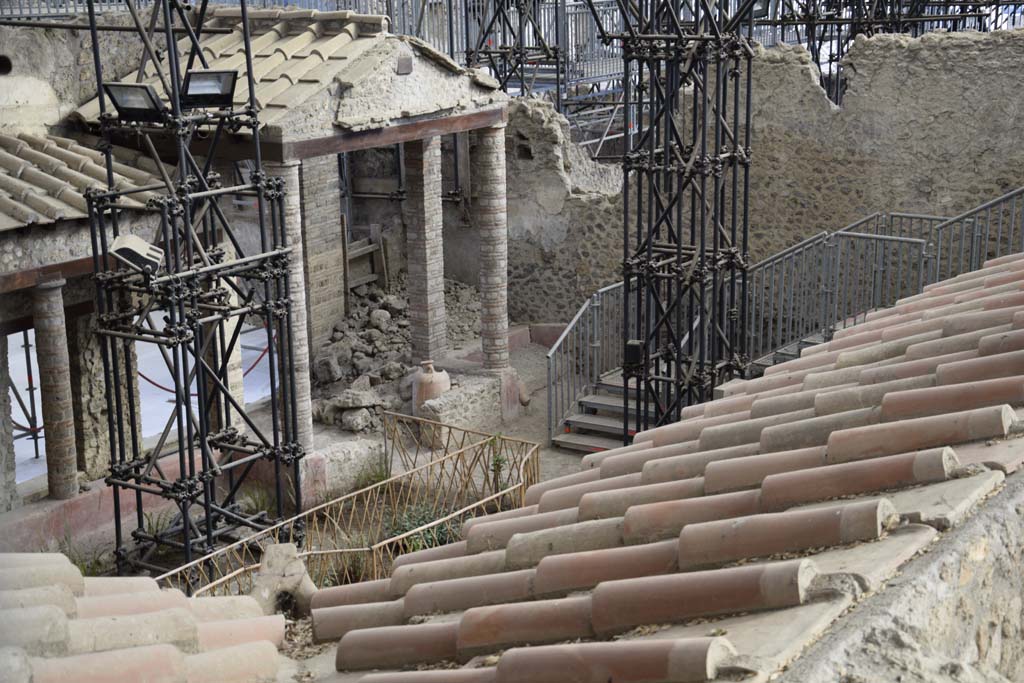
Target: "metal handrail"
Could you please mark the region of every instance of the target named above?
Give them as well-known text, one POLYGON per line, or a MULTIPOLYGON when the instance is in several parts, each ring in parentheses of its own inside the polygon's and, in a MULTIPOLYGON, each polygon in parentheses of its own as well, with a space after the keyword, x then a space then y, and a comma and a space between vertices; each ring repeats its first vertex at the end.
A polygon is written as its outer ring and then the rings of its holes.
MULTIPOLYGON (((958 220, 940 216, 902 212, 874 212, 833 232, 823 231, 766 258, 747 269, 747 355, 756 363, 769 366, 780 352, 798 353, 797 346, 812 338, 826 339, 834 329, 860 320, 872 309, 894 304, 898 299, 917 292, 936 277, 938 256, 934 247, 937 229, 958 220)), ((607 299, 622 291, 622 282, 602 288, 582 305, 548 353, 548 439, 553 439, 565 419, 576 411, 579 399, 594 390, 601 376, 620 367, 622 347, 621 307, 608 311, 607 299), (601 363, 596 359, 592 348, 601 348, 601 363)), ((1023 188, 961 215, 960 220, 973 219, 979 212, 1012 201, 1014 210, 1023 188)))

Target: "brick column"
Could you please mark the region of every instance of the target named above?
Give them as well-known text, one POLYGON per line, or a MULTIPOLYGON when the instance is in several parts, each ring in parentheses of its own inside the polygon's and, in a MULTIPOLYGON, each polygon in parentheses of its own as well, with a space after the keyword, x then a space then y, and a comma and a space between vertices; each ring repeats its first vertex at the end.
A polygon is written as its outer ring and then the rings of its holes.
POLYGON ((509 367, 507 294, 508 284, 506 174, 504 125, 476 130, 476 143, 471 149, 471 166, 475 199, 473 203, 473 219, 479 234, 479 290, 481 297, 481 331, 484 369, 501 370, 509 367))
POLYGON ((444 287, 443 237, 440 138, 433 137, 423 140, 405 143, 407 249, 409 305, 413 362, 442 358, 448 350, 444 287))
POLYGON ((64 279, 39 284, 33 291, 33 310, 40 392, 45 442, 49 496, 56 499, 68 499, 78 494, 76 445, 67 334, 62 291, 64 279))
POLYGON ((308 337, 305 270, 306 259, 304 255, 302 233, 300 161, 291 161, 283 163, 264 163, 264 170, 269 175, 283 178, 285 182, 284 212, 288 242, 292 250, 289 273, 292 322, 292 342, 294 358, 298 431, 296 438, 308 454, 314 451, 309 365, 310 351, 308 337))
POLYGON ((17 506, 19 502, 16 486, 15 461, 13 435, 12 411, 10 395, 10 385, 8 343, 7 334, 0 334, 0 513, 10 510, 17 506))

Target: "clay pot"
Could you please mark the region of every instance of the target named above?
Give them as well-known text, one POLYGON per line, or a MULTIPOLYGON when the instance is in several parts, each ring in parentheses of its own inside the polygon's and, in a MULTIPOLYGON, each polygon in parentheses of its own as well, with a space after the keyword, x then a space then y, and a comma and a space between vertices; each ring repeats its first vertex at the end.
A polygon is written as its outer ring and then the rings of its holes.
POLYGON ((451 381, 447 372, 443 370, 435 370, 432 360, 426 360, 421 363, 421 367, 414 376, 412 385, 413 393, 413 414, 422 418, 422 406, 424 402, 438 397, 451 388, 451 381))

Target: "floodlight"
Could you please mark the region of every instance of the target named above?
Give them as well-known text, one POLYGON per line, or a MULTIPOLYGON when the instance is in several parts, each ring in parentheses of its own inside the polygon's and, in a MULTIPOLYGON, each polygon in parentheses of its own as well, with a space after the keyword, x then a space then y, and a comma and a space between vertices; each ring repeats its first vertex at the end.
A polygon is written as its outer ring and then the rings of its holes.
POLYGON ((228 108, 232 106, 238 73, 233 70, 200 70, 186 72, 180 100, 183 109, 206 108, 228 108))
POLYGON ((770 0, 756 0, 752 7, 752 18, 757 19, 764 19, 768 18, 771 12, 771 4, 770 0))
POLYGON ((155 273, 162 262, 164 254, 163 250, 147 242, 143 239, 135 235, 125 234, 116 238, 111 245, 111 254, 121 262, 140 272, 155 273))
POLYGON ((125 121, 152 122, 162 122, 166 108, 152 87, 147 84, 125 83, 112 82, 103 84, 103 89, 110 98, 118 112, 119 118, 125 121))

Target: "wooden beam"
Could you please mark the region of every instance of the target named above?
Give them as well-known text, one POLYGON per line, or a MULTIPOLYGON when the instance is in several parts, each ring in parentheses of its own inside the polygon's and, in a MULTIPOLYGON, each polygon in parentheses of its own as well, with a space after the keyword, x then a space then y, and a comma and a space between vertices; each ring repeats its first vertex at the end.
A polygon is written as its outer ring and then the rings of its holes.
MULTIPOLYGON (((459 115, 421 119, 370 130, 344 133, 298 141, 284 142, 261 139, 262 159, 267 162, 280 162, 325 156, 344 152, 381 147, 434 136, 453 134, 496 125, 507 122, 507 107, 501 106, 459 115)), ((224 134, 217 145, 216 154, 218 161, 241 161, 253 158, 253 146, 250 138, 239 135, 224 134)), ((172 140, 158 137, 153 142, 163 160, 171 160, 177 155, 172 140)), ((190 149, 194 156, 204 156, 209 153, 211 138, 193 138, 190 149)), ((121 137, 115 141, 124 146, 138 148, 129 138, 121 137)))
POLYGON ((0 274, 0 295, 34 287, 40 283, 49 280, 65 278, 66 279, 93 274, 93 260, 91 256, 55 264, 49 264, 26 270, 10 273, 0 274))
POLYGON ((304 159, 364 149, 389 146, 394 144, 436 136, 459 133, 501 124, 507 122, 507 111, 505 106, 454 116, 447 116, 396 124, 391 126, 363 131, 344 133, 313 139, 282 143, 268 142, 262 144, 265 160, 278 161, 289 159, 304 159))

